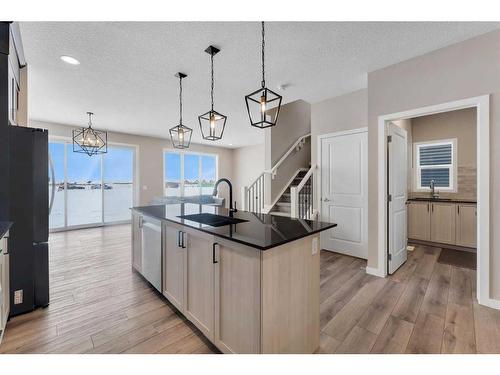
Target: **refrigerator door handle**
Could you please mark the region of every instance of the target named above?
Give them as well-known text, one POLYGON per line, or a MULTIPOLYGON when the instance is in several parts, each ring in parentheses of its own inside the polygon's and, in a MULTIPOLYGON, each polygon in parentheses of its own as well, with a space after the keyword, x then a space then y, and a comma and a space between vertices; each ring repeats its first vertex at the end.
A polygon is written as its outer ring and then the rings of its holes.
POLYGON ((49 155, 48 160, 49 158, 49 163, 51 174, 52 188, 51 197, 49 205, 49 215, 50 215, 53 205, 55 197, 55 175, 53 161, 50 154, 49 155))

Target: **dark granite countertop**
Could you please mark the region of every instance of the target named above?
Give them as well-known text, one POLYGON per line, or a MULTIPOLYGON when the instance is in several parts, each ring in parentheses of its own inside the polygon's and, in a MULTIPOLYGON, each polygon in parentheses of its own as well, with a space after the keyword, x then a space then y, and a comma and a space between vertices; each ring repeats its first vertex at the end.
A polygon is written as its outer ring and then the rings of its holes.
POLYGON ((0 238, 2 238, 7 232, 11 227, 13 224, 13 222, 7 221, 0 221, 0 238))
POLYGON ((478 202, 474 199, 452 198, 439 198, 425 197, 417 196, 415 197, 408 197, 408 201, 415 201, 432 202, 453 203, 466 203, 475 204, 478 202))
POLYGON ((233 214, 233 218, 247 220, 246 222, 216 227, 180 218, 177 216, 202 213, 210 213, 229 217, 229 210, 225 208, 188 203, 176 204, 135 207, 132 209, 147 216, 179 224, 216 236, 262 250, 270 249, 337 226, 337 224, 297 219, 286 217, 240 211, 233 214))

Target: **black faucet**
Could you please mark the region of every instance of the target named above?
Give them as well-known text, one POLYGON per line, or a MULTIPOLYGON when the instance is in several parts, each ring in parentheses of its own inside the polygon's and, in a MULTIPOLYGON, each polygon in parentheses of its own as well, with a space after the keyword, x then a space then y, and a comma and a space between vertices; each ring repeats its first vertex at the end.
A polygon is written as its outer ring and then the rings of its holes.
POLYGON ((230 213, 237 212, 236 206, 236 202, 234 202, 234 206, 233 208, 232 191, 232 185, 230 181, 226 178, 221 178, 215 183, 212 196, 217 196, 218 186, 220 182, 225 182, 228 184, 229 188, 229 196, 230 210, 229 208, 230 213))

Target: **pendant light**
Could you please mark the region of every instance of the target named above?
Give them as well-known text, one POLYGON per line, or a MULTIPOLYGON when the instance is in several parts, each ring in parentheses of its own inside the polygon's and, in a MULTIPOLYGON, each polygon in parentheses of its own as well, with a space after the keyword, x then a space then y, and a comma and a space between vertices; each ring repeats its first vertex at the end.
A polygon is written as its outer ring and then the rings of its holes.
POLYGON ((187 77, 185 73, 178 72, 175 76, 179 78, 179 115, 180 117, 179 124, 173 127, 169 130, 171 138, 172 143, 174 148, 183 149, 189 148, 191 140, 192 133, 192 129, 182 124, 182 79, 187 77))
POLYGON ((279 95, 266 87, 265 82, 265 33, 264 22, 262 22, 262 47, 261 51, 262 57, 262 75, 261 88, 253 92, 245 97, 246 105, 251 125, 262 129, 276 125, 281 106, 282 96, 279 95))
POLYGON ((210 55, 211 67, 211 110, 199 116, 198 115, 199 124, 203 139, 213 141, 219 140, 222 138, 225 127, 227 116, 224 115, 214 110, 214 66, 213 61, 214 57, 220 50, 214 46, 210 46, 204 51, 210 55))
POLYGON ((84 153, 90 156, 107 153, 107 131, 102 131, 96 130, 92 128, 92 112, 87 112, 88 118, 88 126, 77 130, 73 130, 73 151, 79 153, 84 153))

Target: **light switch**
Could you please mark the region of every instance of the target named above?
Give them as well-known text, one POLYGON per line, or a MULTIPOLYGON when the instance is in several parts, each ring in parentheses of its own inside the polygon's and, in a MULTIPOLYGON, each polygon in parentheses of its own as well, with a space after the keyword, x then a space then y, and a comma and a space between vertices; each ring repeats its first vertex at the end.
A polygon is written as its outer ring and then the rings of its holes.
POLYGON ((142 188, 144 190, 148 190, 148 186, 147 185, 143 185, 142 188))
POLYGON ((318 237, 316 237, 312 239, 312 255, 315 255, 318 251, 318 237))

